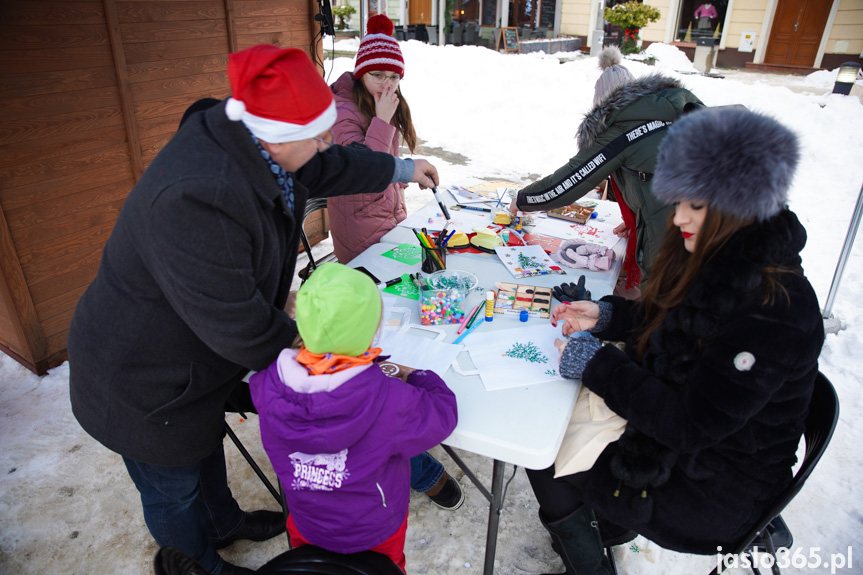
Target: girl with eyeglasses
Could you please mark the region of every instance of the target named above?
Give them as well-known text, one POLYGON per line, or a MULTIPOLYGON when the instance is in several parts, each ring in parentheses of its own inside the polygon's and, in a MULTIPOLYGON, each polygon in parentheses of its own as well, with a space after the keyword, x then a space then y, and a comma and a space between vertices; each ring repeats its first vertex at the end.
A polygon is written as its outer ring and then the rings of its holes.
MULTIPOLYGON (((331 87, 335 95, 338 117, 332 129, 335 144, 348 145, 355 142, 363 144, 376 151, 386 152, 398 157, 401 137, 412 154, 416 146, 417 139, 408 105, 398 87, 404 72, 404 63, 400 47, 392 35, 394 23, 384 15, 375 15, 368 20, 367 34, 360 43, 353 73, 345 72, 331 87)), ((403 190, 406 186, 395 183, 380 193, 349 195, 327 201, 335 254, 340 262, 347 263, 393 228, 407 216, 403 190)))
MULTIPOLYGON (((368 20, 367 31, 360 44, 353 73, 347 71, 331 87, 336 100, 337 120, 332 129, 334 143, 341 145, 360 143, 375 151, 386 152, 398 157, 400 137, 413 154, 417 140, 408 105, 398 87, 404 72, 404 62, 399 45, 392 35, 394 27, 392 21, 384 15, 375 15, 368 20)), ((346 264, 399 224, 407 215, 403 189, 407 186, 395 182, 380 193, 365 193, 328 198, 328 208, 335 255, 340 262, 346 264)), ((442 464, 427 452, 411 459, 411 488, 428 496, 434 504, 443 509, 454 510, 462 506, 464 495, 457 481, 447 474, 442 464)))

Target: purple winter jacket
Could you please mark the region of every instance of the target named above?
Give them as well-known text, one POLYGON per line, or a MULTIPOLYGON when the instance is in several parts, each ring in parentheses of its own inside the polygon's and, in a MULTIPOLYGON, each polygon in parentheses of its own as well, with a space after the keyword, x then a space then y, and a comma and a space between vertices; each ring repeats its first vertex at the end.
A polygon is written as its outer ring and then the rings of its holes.
MULTIPOLYGON (((403 190, 408 184, 393 183, 382 192, 349 195, 328 198, 328 210, 335 254, 340 263, 347 263, 368 247, 378 242, 380 238, 406 218, 407 214, 403 190)), ((338 114, 336 122, 332 128, 334 143, 344 146, 356 141, 375 151, 388 153, 399 157, 399 134, 395 127, 375 117, 370 121, 359 109, 352 99, 353 77, 352 72, 345 72, 331 87, 334 94, 338 114)))
POLYGON ((457 422, 456 398, 439 376, 431 371, 414 371, 406 382, 384 375, 377 364, 355 367, 334 374, 312 376, 295 359, 297 351, 285 349, 271 366, 249 379, 252 398, 259 415, 262 443, 284 488, 287 506, 300 533, 312 544, 340 553, 354 553, 375 547, 393 535, 407 516, 410 494, 410 458, 438 444, 449 436, 457 422))

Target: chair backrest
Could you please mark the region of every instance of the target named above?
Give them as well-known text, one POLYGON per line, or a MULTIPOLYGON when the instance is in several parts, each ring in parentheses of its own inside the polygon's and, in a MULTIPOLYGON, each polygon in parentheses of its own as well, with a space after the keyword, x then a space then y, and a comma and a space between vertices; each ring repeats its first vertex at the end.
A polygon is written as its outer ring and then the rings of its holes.
POLYGON ((464 28, 461 23, 457 22, 452 22, 452 44, 458 46, 463 44, 464 28))
POLYGON ((465 31, 463 40, 465 44, 474 44, 476 41, 477 33, 477 29, 475 24, 471 23, 467 23, 465 26, 465 31))
POLYGON ((283 553, 272 559, 255 572, 261 575, 304 574, 311 575, 404 575, 400 568, 387 556, 371 551, 349 554, 334 553, 312 545, 304 545, 283 553))
POLYGON ((774 505, 750 533, 734 552, 740 553, 747 549, 757 537, 767 526, 788 504, 799 492, 826 450, 837 424, 839 413, 838 397, 832 383, 819 371, 815 381, 804 431, 805 452, 802 463, 791 482, 778 496, 774 505))
POLYGON ((327 207, 327 198, 312 198, 307 200, 304 211, 303 219, 309 216, 313 212, 327 207))
POLYGON ((308 254, 311 260, 311 248, 304 230, 304 224, 309 215, 316 211, 327 208, 327 198, 310 198, 306 203, 301 224, 300 226, 301 240, 304 248, 308 254))
POLYGON ((301 270, 300 275, 304 283, 310 273, 317 268, 318 264, 330 260, 333 254, 328 254, 316 261, 312 252, 312 248, 304 230, 304 224, 307 217, 315 211, 323 209, 327 207, 327 198, 313 198, 307 200, 304 211, 303 220, 300 225, 300 239, 309 262, 305 270, 301 270))

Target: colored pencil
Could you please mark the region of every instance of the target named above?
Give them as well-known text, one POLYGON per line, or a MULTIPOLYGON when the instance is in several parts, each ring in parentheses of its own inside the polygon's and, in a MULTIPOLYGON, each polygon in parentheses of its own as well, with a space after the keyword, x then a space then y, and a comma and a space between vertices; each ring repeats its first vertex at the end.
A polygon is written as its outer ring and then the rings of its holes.
POLYGON ((468 322, 467 327, 467 329, 470 329, 476 320, 481 315, 480 311, 485 308, 485 303, 484 301, 479 304, 480 309, 477 309, 468 322))
POLYGON ((448 242, 454 234, 455 234, 456 230, 452 230, 446 237, 442 243, 441 242, 441 247, 445 247, 448 242))
POLYGON ((470 314, 466 315, 461 324, 457 332, 456 332, 458 336, 463 332, 466 327, 467 322, 478 312, 480 305, 481 304, 477 304, 470 314))
POLYGON ((499 207, 500 203, 501 203, 503 198, 505 197, 508 190, 508 188, 504 188, 504 190, 499 199, 495 207, 495 208, 499 207))
POLYGON ((439 233, 436 239, 436 244, 438 247, 442 247, 444 241, 447 237, 447 228, 450 222, 447 222, 439 233))
POLYGON ((476 322, 473 326, 469 328, 456 339, 452 344, 457 344, 464 340, 470 333, 476 329, 485 322, 476 322))
POLYGON ((445 269, 445 266, 441 258, 437 252, 434 244, 427 235, 427 231, 424 227, 422 232, 417 232, 417 229, 411 228, 421 245, 430 250, 431 255, 439 266, 441 270, 445 269))

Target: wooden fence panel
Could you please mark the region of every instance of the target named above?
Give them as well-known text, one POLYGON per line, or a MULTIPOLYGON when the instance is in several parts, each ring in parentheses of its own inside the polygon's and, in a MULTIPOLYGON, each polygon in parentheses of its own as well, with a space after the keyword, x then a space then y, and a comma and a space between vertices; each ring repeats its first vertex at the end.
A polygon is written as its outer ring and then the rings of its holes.
MULTIPOLYGON (((231 92, 225 72, 230 51, 262 43, 307 50, 317 26, 313 19, 314 3, 307 0, 0 0, 0 111, 5 119, 0 125, 0 346, 34 371, 41 372, 65 359, 66 336, 76 302, 96 273, 103 248, 128 193, 136 179, 176 131, 181 115, 192 102, 203 97, 225 98, 231 92)), ((310 222, 312 237, 321 238, 327 220, 323 214, 310 222)))

